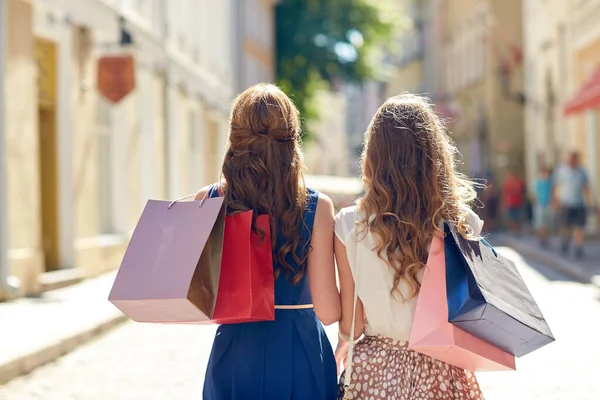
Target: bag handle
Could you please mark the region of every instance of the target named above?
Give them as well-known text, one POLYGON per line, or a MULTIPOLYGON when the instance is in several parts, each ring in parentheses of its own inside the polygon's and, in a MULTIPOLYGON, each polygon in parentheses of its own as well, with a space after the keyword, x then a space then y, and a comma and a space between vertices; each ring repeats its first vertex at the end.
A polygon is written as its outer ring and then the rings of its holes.
POLYGON ((349 346, 348 350, 346 367, 345 371, 344 392, 344 399, 347 399, 347 395, 351 380, 352 371, 353 355, 354 346, 355 342, 354 338, 355 330, 355 323, 356 311, 358 296, 358 279, 359 251, 358 240, 357 242, 354 260, 355 264, 354 268, 356 273, 353 274, 354 286, 354 293, 353 308, 351 325, 349 346))
POLYGON ((498 257, 498 255, 496 251, 492 245, 484 238, 480 238, 480 242, 491 249, 495 257, 498 257))
MULTIPOLYGON (((169 204, 167 208, 170 209, 172 208, 174 204, 183 200, 194 197, 198 194, 194 193, 174 200, 169 204)), ((211 193, 213 193, 215 187, 216 186, 212 185, 211 186, 200 201, 199 203, 199 207, 202 207, 205 201, 211 193)), ((216 185, 218 195, 220 196, 220 185, 216 185)))
MULTIPOLYGON (((198 194, 196 193, 189 195, 173 200, 166 208, 170 210, 173 206, 174 204, 183 200, 194 197, 198 194)), ((207 197, 206 193, 202 200, 199 203, 199 207, 202 207, 207 197)))

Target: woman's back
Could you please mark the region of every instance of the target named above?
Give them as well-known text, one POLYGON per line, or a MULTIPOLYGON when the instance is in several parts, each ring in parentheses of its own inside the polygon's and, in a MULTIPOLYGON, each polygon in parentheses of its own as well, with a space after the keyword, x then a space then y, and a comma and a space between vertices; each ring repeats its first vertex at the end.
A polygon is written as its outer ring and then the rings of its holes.
MULTIPOLYGON (((403 302, 399 296, 406 298, 410 297, 410 288, 405 282, 401 282, 398 288, 398 296, 391 296, 394 286, 394 272, 385 261, 380 258, 373 250, 376 246, 376 239, 371 232, 359 236, 359 227, 356 223, 359 219, 357 206, 341 209, 335 219, 335 232, 338 239, 345 245, 349 263, 354 281, 358 283, 357 287, 359 297, 364 307, 365 323, 364 334, 369 335, 381 335, 401 340, 408 340, 410 332, 416 301, 416 296, 403 302)), ((422 277, 422 272, 419 273, 419 282, 422 277)))
MULTIPOLYGON (((432 107, 423 99, 409 94, 388 99, 378 110, 365 134, 365 145, 361 160, 365 194, 354 207, 342 210, 335 218, 335 254, 338 265, 342 311, 340 338, 357 339, 363 332, 366 336, 354 346, 354 355, 349 361, 354 367, 351 374, 343 373, 348 398, 369 398, 373 393, 377 398, 421 400, 428 399, 482 398, 474 377, 462 370, 409 349, 408 345, 417 301, 432 239, 444 221, 454 225, 462 236, 478 235, 482 225, 467 205, 476 195, 471 182, 456 170, 456 150, 432 107)), ((335 358, 342 360, 345 354, 339 347, 335 358)))
MULTIPOLYGON (((369 231, 362 235, 360 225, 356 223, 364 219, 357 207, 353 206, 341 210, 335 217, 335 233, 338 239, 344 244, 349 264, 354 281, 359 283, 355 286, 364 309, 365 321, 364 334, 371 336, 381 335, 399 340, 409 341, 418 294, 411 297, 411 287, 403 280, 399 282, 398 287, 394 291, 394 271, 384 259, 380 258, 374 250, 377 246, 377 239, 374 234, 369 231), (390 294, 395 291, 395 295, 390 294)), ((483 223, 476 214, 469 210, 468 223, 478 235, 481 231, 483 223)), ((420 284, 423 277, 424 268, 417 272, 416 279, 420 284)))
POLYGON ((231 113, 228 149, 223 160, 222 177, 218 191, 216 185, 202 189, 196 197, 223 195, 229 214, 253 211, 253 229, 260 233, 255 223, 258 215, 269 215, 273 257, 275 304, 275 317, 274 321, 221 325, 217 331, 207 369, 203 394, 204 400, 249 399, 333 399, 337 389, 335 361, 331 347, 319 318, 328 324, 340 318, 339 294, 335 285, 335 271, 332 246, 333 236, 333 206, 327 197, 305 187, 302 174, 303 166, 300 142, 300 122, 297 109, 286 95, 274 85, 260 84, 248 89, 237 97, 231 113))
MULTIPOLYGON (((276 256, 287 243, 287 238, 282 234, 281 221, 275 221, 276 231, 276 236, 271 239, 274 243, 273 249, 274 261, 273 265, 274 271, 276 277, 274 286, 275 298, 275 304, 280 306, 297 305, 312 305, 312 297, 307 273, 301 276, 297 283, 293 283, 289 276, 278 262, 276 256)), ((309 188, 306 188, 306 206, 302 218, 303 222, 300 227, 298 246, 294 252, 295 256, 291 253, 286 255, 286 260, 289 266, 297 270, 299 266, 298 260, 306 260, 310 246, 319 196, 319 192, 309 188)), ((214 190, 210 190, 209 197, 218 197, 218 190, 216 190, 216 185, 213 185, 214 190)), ((276 319, 284 314, 294 315, 294 313, 276 311, 276 319)), ((314 314, 314 310, 310 309, 310 313, 314 314)))

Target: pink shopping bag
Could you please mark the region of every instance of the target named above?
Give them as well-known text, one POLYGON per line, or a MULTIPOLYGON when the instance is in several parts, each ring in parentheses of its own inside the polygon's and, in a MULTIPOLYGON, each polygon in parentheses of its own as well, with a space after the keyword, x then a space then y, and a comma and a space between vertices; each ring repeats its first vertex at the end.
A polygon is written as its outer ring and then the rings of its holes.
POLYGON ((446 296, 446 277, 444 243, 441 234, 437 234, 432 241, 430 253, 428 258, 418 299, 409 344, 410 348, 421 353, 471 372, 484 371, 515 370, 515 357, 508 353, 483 340, 460 329, 448 322, 448 306, 446 296))
POLYGON ((224 232, 225 208, 222 197, 199 201, 175 202, 149 200, 134 231, 108 299, 126 315, 137 322, 171 323, 207 323, 213 318, 220 275, 224 232))

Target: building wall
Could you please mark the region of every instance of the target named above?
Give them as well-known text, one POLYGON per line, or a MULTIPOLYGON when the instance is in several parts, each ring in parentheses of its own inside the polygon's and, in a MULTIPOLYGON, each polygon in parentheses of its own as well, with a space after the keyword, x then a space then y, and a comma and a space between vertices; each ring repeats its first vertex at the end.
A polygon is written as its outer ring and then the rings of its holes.
POLYGON ((571 52, 571 41, 569 35, 569 20, 572 9, 572 1, 556 0, 545 1, 537 0, 529 0, 524 3, 525 71, 525 92, 528 100, 526 104, 526 175, 531 186, 541 165, 555 166, 564 155, 562 150, 573 145, 569 132, 570 128, 562 112, 562 107, 572 89, 569 71, 572 67, 571 52))
MULTIPOLYGON (((598 188, 600 184, 600 174, 597 160, 600 150, 597 138, 600 132, 598 121, 599 109, 593 109, 572 115, 564 115, 564 106, 580 89, 600 66, 600 26, 596 23, 600 17, 600 1, 596 0, 587 1, 573 0, 564 1, 554 0, 527 0, 524 4, 526 76, 525 92, 528 100, 526 110, 526 153, 527 175, 531 184, 540 166, 545 165, 553 167, 565 159, 568 152, 576 150, 581 153, 584 166, 588 171, 594 196, 598 199, 598 188)), ((591 217, 590 229, 594 229, 595 223, 591 217)))
POLYGON ((18 0, 8 0, 7 5, 7 41, 5 74, 3 78, 5 82, 5 130, 7 175, 6 200, 8 221, 0 221, 7 224, 8 240, 8 262, 14 275, 20 279, 27 292, 34 292, 40 289, 36 279, 42 268, 43 260, 40 219, 41 201, 40 197, 38 129, 36 72, 36 62, 34 57, 33 10, 31 4, 18 0))
MULTIPOLYGON (((574 95, 591 77, 594 73, 600 69, 600 26, 598 22, 600 15, 600 0, 595 0, 583 1, 575 1, 570 23, 573 55, 572 59, 573 67, 570 71, 572 83, 570 96, 574 95)), ((572 147, 576 149, 581 153, 584 166, 589 174, 591 190, 596 204, 600 204, 600 106, 567 118, 571 128, 571 139, 572 147)), ((600 224, 597 215, 592 215, 589 221, 589 230, 596 233, 600 224)))
MULTIPOLYGON (((181 2, 118 0, 42 0, 36 1, 8 0, 8 26, 2 26, 0 35, 7 34, 7 61, 5 67, 5 116, 7 179, 7 221, 3 221, 8 235, 8 273, 21 279, 21 295, 38 293, 49 287, 47 281, 59 281, 55 271, 70 280, 93 276, 118 267, 129 238, 148 198, 171 199, 194 193, 201 187, 217 180, 226 143, 229 107, 236 90, 235 74, 246 70, 236 65, 237 36, 234 30, 234 0, 181 2), (109 103, 97 90, 97 60, 105 55, 126 53, 134 56, 136 88, 117 104, 109 103), (135 47, 120 47, 120 16, 125 19, 124 27, 134 40, 135 47), (55 49, 49 62, 48 49, 55 49)), ((272 2, 261 2, 265 11, 255 25, 262 29, 256 41, 270 52, 266 58, 262 52, 250 53, 261 62, 261 75, 250 75, 253 79, 272 80, 272 40, 263 37, 272 33, 272 2)), ((0 290, 0 299, 9 296, 0 290)))
POLYGON ((509 168, 520 174, 524 172, 523 160, 524 154, 523 104, 518 101, 516 94, 523 92, 522 64, 511 59, 510 46, 522 50, 522 1, 512 0, 500 2, 480 0, 466 0, 462 2, 446 1, 440 4, 444 18, 441 39, 444 43, 444 60, 442 64, 446 94, 459 112, 451 129, 464 159, 464 169, 466 173, 480 176, 491 170, 500 182, 509 168), (507 86, 503 88, 498 73, 499 67, 508 59, 511 72, 507 86))
POLYGON ((404 16, 404 19, 394 36, 390 58, 392 66, 392 75, 386 86, 385 97, 390 97, 404 92, 419 93, 425 92, 426 81, 428 77, 425 76, 425 62, 424 58, 425 52, 425 35, 427 15, 428 10, 424 4, 429 2, 418 2, 414 0, 403 0, 397 2, 397 13, 404 16))
POLYGON ((356 176, 360 175, 360 167, 359 162, 363 147, 365 133, 373 117, 385 99, 384 99, 386 87, 384 83, 374 80, 361 83, 349 82, 343 82, 340 86, 339 92, 344 97, 345 111, 342 121, 344 125, 347 163, 347 174, 351 176, 356 176))
POLYGON ((346 121, 347 103, 343 93, 324 90, 316 94, 316 103, 319 108, 328 111, 321 114, 319 120, 310 122, 310 128, 314 136, 305 145, 304 154, 308 173, 315 175, 347 176, 349 172, 347 134, 346 121))
POLYGON ((239 8, 241 23, 241 53, 242 59, 240 64, 241 70, 238 92, 242 91, 249 86, 262 82, 274 82, 275 77, 274 72, 275 63, 274 58, 274 11, 275 1, 271 0, 239 0, 241 3, 239 8))

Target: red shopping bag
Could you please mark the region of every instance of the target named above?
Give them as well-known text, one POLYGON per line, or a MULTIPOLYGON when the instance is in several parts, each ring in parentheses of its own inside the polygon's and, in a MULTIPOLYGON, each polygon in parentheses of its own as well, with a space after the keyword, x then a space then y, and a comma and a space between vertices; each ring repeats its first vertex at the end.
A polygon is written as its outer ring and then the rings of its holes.
POLYGON ((260 232, 254 232, 252 228, 253 210, 227 216, 225 220, 221 269, 214 314, 211 322, 219 324, 227 324, 274 320, 274 278, 270 224, 269 215, 261 215, 256 218, 256 226, 260 232))

